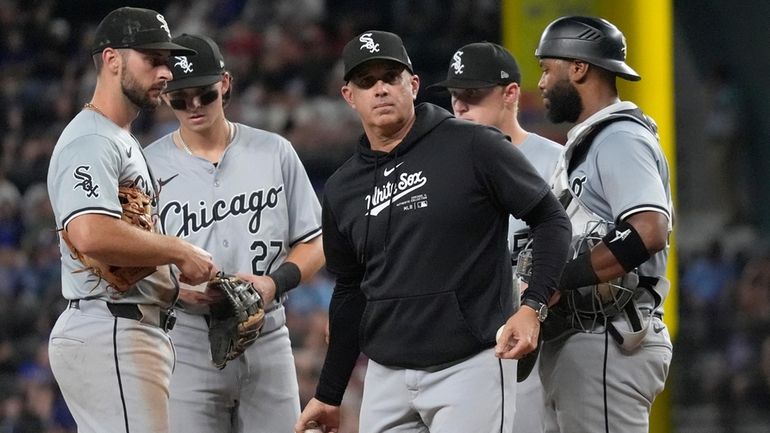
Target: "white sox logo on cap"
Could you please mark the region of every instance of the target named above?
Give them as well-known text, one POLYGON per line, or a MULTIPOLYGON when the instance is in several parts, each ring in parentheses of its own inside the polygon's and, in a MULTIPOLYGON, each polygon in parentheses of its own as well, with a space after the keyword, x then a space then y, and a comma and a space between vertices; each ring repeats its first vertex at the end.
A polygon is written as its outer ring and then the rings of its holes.
POLYGON ((365 33, 360 36, 359 41, 365 43, 359 49, 368 49, 370 53, 379 52, 379 44, 375 43, 372 37, 372 33, 365 33))
POLYGON ((173 65, 180 67, 185 74, 189 74, 189 73, 193 72, 193 67, 192 69, 193 63, 189 62, 187 56, 175 56, 176 61, 178 62, 173 65))
POLYGON ((453 62, 450 67, 454 68, 454 70, 455 74, 459 75, 463 73, 464 66, 462 63, 462 59, 463 51, 459 50, 453 55, 453 62))
POLYGON ((169 38, 171 38, 171 35, 169 27, 165 19, 162 14, 157 14, 156 17, 161 24, 161 28, 167 32, 169 38))

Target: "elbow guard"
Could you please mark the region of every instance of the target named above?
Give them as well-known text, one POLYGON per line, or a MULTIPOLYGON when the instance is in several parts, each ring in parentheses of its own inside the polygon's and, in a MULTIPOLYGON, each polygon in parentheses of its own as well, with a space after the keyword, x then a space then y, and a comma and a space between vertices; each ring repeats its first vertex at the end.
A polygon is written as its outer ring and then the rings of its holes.
POLYGON ((650 254, 636 229, 630 223, 623 221, 607 234, 602 240, 606 245, 626 272, 629 272, 650 258, 650 254))

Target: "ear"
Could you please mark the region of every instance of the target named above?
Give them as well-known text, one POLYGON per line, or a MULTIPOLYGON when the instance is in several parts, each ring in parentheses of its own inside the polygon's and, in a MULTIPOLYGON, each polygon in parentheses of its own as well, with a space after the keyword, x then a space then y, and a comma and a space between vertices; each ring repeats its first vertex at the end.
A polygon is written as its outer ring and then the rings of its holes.
POLYGON ((512 82, 505 86, 503 90, 503 96, 505 103, 510 104, 516 103, 519 99, 520 95, 520 88, 518 83, 512 82))
POLYGON ((352 91, 351 87, 347 84, 341 88, 341 93, 344 100, 355 110, 356 106, 353 100, 353 98, 352 94, 353 90, 352 91))
POLYGON ((108 71, 112 74, 117 74, 122 67, 123 61, 121 53, 116 49, 108 47, 102 51, 101 56, 104 67, 108 71))
POLYGON ((230 73, 226 71, 223 74, 221 83, 222 92, 223 96, 229 90, 232 84, 232 77, 230 73))
POLYGON ((420 81, 419 76, 415 75, 411 75, 410 82, 413 100, 416 100, 419 89, 420 81))
POLYGON ((579 83, 584 81, 587 75, 590 68, 591 67, 589 63, 578 60, 573 60, 569 65, 569 77, 571 81, 579 83))

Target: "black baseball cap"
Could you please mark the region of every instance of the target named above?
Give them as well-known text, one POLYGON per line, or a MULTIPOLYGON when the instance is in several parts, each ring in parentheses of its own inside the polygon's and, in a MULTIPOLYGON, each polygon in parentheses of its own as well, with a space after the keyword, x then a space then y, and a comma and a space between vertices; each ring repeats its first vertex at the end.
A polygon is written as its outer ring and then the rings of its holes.
POLYGON ((197 54, 193 56, 173 55, 169 58, 169 66, 173 75, 173 79, 167 83, 166 92, 187 88, 208 86, 221 80, 225 70, 224 59, 217 44, 210 38, 203 35, 183 34, 173 39, 173 42, 187 48, 194 50, 197 54))
POLYGON ((97 54, 109 47, 114 48, 126 48, 156 50, 170 50, 172 55, 194 55, 195 51, 181 46, 171 42, 172 38, 169 27, 163 15, 154 10, 129 7, 122 7, 111 12, 101 21, 96 30, 91 54, 97 54))
POLYGON ((360 34, 347 43, 343 50, 344 74, 343 80, 348 81, 353 70, 358 66, 368 61, 378 59, 389 60, 403 64, 413 74, 412 64, 401 39, 398 35, 389 32, 374 30, 370 30, 360 34))
POLYGON ((498 85, 506 85, 513 82, 520 83, 521 76, 518 64, 510 52, 500 45, 489 42, 478 42, 466 45, 457 50, 454 54, 447 73, 447 79, 429 86, 427 88, 457 88, 462 89, 483 88, 498 85))

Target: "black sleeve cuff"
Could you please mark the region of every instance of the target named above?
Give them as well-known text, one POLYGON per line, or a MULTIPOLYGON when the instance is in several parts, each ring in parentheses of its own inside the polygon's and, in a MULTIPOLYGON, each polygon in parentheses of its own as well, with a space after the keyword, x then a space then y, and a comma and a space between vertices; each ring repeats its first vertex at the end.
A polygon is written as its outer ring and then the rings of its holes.
POLYGON ((556 290, 558 281, 567 259, 569 246, 571 238, 571 225, 564 209, 552 193, 548 193, 543 198, 531 211, 524 215, 523 219, 530 228, 532 234, 533 254, 532 276, 523 297, 547 304, 549 298, 556 290))
POLYGON ((282 295, 292 289, 297 287, 301 281, 301 272, 298 266, 294 263, 289 261, 285 261, 274 271, 267 276, 275 282, 276 290, 275 299, 280 299, 282 295))
POLYGON ((335 406, 340 406, 347 385, 360 353, 359 338, 359 331, 361 319, 366 303, 363 293, 358 290, 345 293, 344 289, 340 290, 339 280, 329 307, 330 341, 315 397, 320 401, 335 406))

